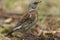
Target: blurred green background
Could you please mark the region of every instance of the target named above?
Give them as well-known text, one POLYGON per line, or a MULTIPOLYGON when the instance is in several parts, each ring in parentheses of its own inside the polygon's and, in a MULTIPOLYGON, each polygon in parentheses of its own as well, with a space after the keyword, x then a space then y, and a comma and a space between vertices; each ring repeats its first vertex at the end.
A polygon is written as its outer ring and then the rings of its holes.
MULTIPOLYGON (((36 1, 42 1, 40 4, 38 4, 38 6, 37 6, 37 11, 38 11, 38 23, 41 23, 41 24, 48 24, 48 21, 46 21, 46 19, 47 17, 44 16, 45 15, 47 16, 47 15, 55 15, 54 17, 51 17, 51 19, 53 19, 53 21, 51 22, 52 23, 52 22, 54 23, 55 22, 56 23, 55 26, 58 26, 59 25, 58 22, 60 20, 60 17, 59 16, 60 16, 60 0, 36 0, 36 1), (55 19, 56 19, 56 20, 55 19), (55 20, 55 21, 54 20, 55 20), (54 21, 54 22, 53 22, 54 21)), ((14 13, 15 11, 16 13, 24 13, 27 9, 29 4, 32 0, 2 0, 0 1, 0 8, 4 9, 6 12, 11 12, 14 13)))

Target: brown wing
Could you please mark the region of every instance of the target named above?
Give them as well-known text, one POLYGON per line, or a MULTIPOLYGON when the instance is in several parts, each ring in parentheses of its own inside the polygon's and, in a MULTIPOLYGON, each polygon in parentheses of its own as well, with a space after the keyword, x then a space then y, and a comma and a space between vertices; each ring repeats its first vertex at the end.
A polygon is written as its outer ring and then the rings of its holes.
POLYGON ((27 13, 21 17, 21 19, 14 28, 13 28, 9 31, 7 35, 11 35, 12 32, 13 34, 13 32, 22 28, 23 29, 30 29, 37 21, 37 16, 38 12, 34 10, 32 12, 28 13, 27 13), (30 17, 30 15, 31 15, 31 16, 30 17), (22 23, 21 24, 21 22, 22 22, 22 23))

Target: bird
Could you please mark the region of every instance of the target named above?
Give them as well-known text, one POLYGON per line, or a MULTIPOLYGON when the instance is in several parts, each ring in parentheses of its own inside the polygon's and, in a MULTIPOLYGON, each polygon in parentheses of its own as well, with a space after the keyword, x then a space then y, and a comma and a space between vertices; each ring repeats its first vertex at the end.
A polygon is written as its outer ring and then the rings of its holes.
POLYGON ((15 27, 12 28, 12 29, 8 31, 7 35, 10 35, 14 32, 20 29, 24 29, 28 30, 29 29, 35 24, 36 24, 36 23, 38 19, 38 13, 36 9, 37 5, 35 8, 35 4, 36 5, 40 2, 33 1, 35 2, 30 3, 29 5, 28 12, 27 10, 26 14, 23 15, 18 22, 15 27))

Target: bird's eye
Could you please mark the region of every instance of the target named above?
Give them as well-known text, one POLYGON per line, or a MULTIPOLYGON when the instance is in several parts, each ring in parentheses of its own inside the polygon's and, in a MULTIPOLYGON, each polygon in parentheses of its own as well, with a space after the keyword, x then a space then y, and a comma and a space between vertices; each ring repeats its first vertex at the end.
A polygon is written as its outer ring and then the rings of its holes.
POLYGON ((34 4, 38 4, 38 2, 34 2, 34 4))

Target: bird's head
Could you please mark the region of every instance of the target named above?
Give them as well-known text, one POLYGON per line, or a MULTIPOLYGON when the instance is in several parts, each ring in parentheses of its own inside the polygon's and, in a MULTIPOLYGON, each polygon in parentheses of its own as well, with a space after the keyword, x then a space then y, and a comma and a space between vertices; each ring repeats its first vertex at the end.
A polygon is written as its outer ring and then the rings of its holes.
POLYGON ((36 9, 38 3, 42 2, 40 1, 33 0, 29 5, 28 9, 30 10, 31 9, 36 9))

